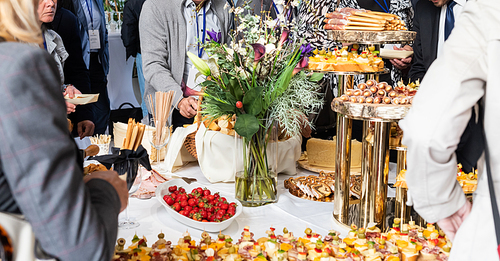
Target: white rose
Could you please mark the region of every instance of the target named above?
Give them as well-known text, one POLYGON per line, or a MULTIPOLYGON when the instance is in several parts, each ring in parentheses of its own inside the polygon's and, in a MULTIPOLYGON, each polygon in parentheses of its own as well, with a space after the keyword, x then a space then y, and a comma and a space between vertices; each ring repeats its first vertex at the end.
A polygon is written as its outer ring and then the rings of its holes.
POLYGON ((276 51, 276 46, 274 44, 270 43, 270 44, 265 45, 266 53, 267 54, 272 53, 275 49, 276 51))

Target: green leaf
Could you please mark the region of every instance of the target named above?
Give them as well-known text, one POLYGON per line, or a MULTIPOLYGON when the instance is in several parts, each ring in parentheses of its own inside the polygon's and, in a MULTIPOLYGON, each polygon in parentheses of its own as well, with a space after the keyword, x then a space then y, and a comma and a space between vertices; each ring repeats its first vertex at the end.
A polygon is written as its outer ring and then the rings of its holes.
POLYGON ((229 82, 229 79, 227 74, 225 73, 221 73, 221 75, 224 86, 228 86, 229 82))
POLYGON ((318 73, 316 72, 312 74, 309 79, 312 82, 317 82, 321 80, 322 78, 323 80, 324 74, 322 73, 318 73))
POLYGON ((243 107, 246 113, 253 115, 258 115, 262 110, 262 97, 263 87, 259 86, 253 88, 247 92, 243 98, 243 107))
POLYGON ((235 51, 233 55, 235 64, 237 65, 235 66, 240 66, 240 63, 239 56, 236 51, 235 51))
POLYGON ((237 101, 241 101, 241 100, 243 97, 243 90, 239 83, 237 79, 234 79, 234 83, 232 82, 233 87, 234 85, 234 95, 237 101))
POLYGON ((228 84, 231 93, 237 100, 241 100, 243 95, 243 92, 241 88, 237 79, 233 76, 231 76, 229 80, 229 86, 228 84))
POLYGON ((226 97, 227 101, 231 104, 236 104, 237 100, 236 99, 231 93, 227 92, 226 93, 226 97))
POLYGON ((234 128, 237 133, 241 136, 247 139, 251 139, 251 138, 259 129, 259 123, 258 119, 254 116, 249 114, 241 114, 236 120, 234 128))

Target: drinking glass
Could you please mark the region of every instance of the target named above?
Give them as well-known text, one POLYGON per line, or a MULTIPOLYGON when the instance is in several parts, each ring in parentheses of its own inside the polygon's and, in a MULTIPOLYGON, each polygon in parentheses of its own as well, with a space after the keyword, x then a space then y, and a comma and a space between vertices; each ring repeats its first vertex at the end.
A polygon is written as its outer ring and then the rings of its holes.
MULTIPOLYGON (((138 161, 132 162, 132 161, 127 162, 129 171, 125 172, 124 174, 119 176, 121 179, 127 182, 127 186, 129 193, 129 197, 136 192, 139 188, 142 182, 142 171, 138 167, 139 164, 138 161)), ((140 224, 136 221, 131 221, 128 214, 128 205, 125 211, 125 219, 119 222, 118 227, 122 229, 130 229, 138 227, 140 224)))
POLYGON ((149 126, 152 131, 148 135, 149 141, 152 147, 156 149, 156 159, 155 157, 156 165, 156 171, 166 171, 166 168, 163 167, 161 163, 161 153, 162 149, 166 146, 170 138, 170 129, 167 122, 162 124, 152 117, 149 117, 149 126), (158 136, 158 132, 160 135, 158 136))

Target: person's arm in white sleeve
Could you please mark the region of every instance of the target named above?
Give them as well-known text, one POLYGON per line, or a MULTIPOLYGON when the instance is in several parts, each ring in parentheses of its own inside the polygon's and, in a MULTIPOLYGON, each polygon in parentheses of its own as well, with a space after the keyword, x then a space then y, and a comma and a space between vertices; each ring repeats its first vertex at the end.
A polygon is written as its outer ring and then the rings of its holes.
POLYGON ((466 5, 462 14, 455 24, 455 28, 443 48, 444 52, 433 64, 428 71, 416 96, 411 109, 400 125, 404 132, 403 144, 408 147, 408 171, 406 175, 409 191, 412 197, 415 210, 429 222, 435 222, 448 217, 455 213, 465 204, 466 198, 460 186, 456 180, 457 165, 455 151, 462 135, 471 116, 471 109, 484 94, 487 68, 486 60, 487 16, 478 6, 477 2, 470 1, 466 5))

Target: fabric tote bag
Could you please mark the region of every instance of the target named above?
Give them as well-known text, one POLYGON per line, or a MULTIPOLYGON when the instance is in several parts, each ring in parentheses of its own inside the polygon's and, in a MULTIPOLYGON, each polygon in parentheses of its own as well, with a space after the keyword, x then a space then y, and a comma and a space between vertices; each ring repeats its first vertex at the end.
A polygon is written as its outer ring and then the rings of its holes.
POLYGON ((131 103, 127 102, 125 102, 120 105, 118 109, 114 110, 111 110, 110 114, 109 125, 109 133, 112 134, 113 132, 113 123, 115 122, 119 122, 128 123, 128 119, 131 118, 135 119, 136 122, 140 122, 143 118, 142 109, 139 107, 134 107, 131 103), (129 107, 123 107, 127 105, 129 107))

